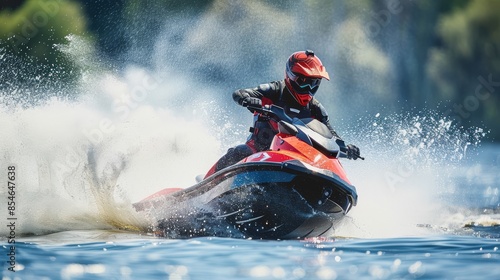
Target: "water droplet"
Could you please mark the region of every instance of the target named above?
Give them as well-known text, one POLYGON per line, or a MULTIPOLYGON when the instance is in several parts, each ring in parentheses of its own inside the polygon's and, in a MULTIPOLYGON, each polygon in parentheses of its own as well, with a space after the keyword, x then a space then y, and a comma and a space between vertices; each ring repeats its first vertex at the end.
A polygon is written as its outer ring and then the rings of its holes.
POLYGON ((418 261, 417 261, 408 268, 408 272, 411 274, 415 274, 419 271, 422 266, 422 262, 418 261))

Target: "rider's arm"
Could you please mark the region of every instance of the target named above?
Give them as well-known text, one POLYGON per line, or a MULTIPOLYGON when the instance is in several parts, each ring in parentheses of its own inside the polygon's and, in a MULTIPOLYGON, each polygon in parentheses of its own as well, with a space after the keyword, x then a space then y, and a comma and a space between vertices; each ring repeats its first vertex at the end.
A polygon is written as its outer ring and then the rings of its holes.
POLYGON ((243 101, 248 98, 257 98, 261 100, 265 98, 275 99, 273 96, 279 93, 279 87, 275 81, 270 83, 262 84, 257 87, 253 88, 245 89, 239 89, 234 92, 232 96, 234 101, 240 105, 243 105, 243 101))
POLYGON ((252 97, 260 99, 262 98, 262 94, 260 94, 255 88, 253 89, 239 89, 234 92, 232 96, 233 96, 233 100, 240 105, 243 105, 243 101, 248 98, 252 97))

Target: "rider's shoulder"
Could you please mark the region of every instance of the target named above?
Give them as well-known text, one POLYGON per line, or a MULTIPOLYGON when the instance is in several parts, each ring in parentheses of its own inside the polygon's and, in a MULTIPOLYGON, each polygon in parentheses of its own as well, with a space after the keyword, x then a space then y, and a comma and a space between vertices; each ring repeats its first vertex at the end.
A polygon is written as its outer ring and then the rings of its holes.
POLYGON ((314 97, 313 97, 310 102, 309 104, 316 107, 324 107, 320 101, 314 97))
POLYGON ((265 93, 267 93, 279 91, 280 87, 280 81, 272 81, 272 82, 260 84, 257 88, 260 92, 265 93))
POLYGON ((325 117, 328 116, 328 113, 326 109, 321 103, 320 101, 319 101, 315 98, 314 98, 310 101, 309 105, 312 111, 315 112, 321 116, 325 117))

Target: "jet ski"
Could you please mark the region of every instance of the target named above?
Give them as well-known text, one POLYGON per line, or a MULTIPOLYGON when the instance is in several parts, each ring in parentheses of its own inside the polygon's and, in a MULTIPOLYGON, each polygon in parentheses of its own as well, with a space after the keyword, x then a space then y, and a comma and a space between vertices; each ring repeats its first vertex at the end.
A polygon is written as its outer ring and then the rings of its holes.
POLYGON ((236 164, 215 172, 215 166, 194 186, 184 189, 165 189, 134 204, 136 210, 147 215, 154 222, 151 229, 156 235, 169 238, 185 238, 209 236, 260 239, 301 239, 333 235, 336 226, 357 202, 358 195, 355 188, 350 182, 338 158, 346 157, 344 141, 336 138, 322 122, 311 118, 306 119, 290 118, 283 108, 273 105, 267 105, 262 108, 251 108, 259 113, 270 117, 278 121, 278 134, 274 136, 270 149, 250 155, 236 164))

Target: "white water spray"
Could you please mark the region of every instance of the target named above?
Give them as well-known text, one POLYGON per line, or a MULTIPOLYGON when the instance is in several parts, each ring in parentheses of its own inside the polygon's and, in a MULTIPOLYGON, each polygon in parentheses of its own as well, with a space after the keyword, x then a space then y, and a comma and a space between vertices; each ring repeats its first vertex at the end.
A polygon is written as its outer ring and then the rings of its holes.
POLYGON ((343 236, 368 237, 392 237, 427 234, 462 227, 464 223, 451 225, 448 221, 450 214, 448 207, 450 203, 449 193, 454 191, 456 174, 465 161, 469 146, 477 147, 486 133, 482 129, 477 128, 466 131, 458 127, 437 112, 429 111, 421 111, 414 113, 383 115, 379 113, 372 117, 359 118, 356 128, 348 130, 345 139, 357 139, 366 160, 362 162, 354 161, 344 161, 343 163, 352 182, 357 187, 359 198, 358 205, 350 212, 349 217, 337 233, 343 236))
MULTIPOLYGON (((168 187, 187 187, 194 184, 196 175, 207 171, 220 154, 219 143, 210 132, 211 120, 207 118, 204 102, 199 102, 195 110, 182 113, 169 106, 170 94, 173 90, 171 83, 159 80, 156 76, 139 67, 129 67, 122 76, 98 67, 85 74, 77 93, 78 97, 71 101, 54 98, 33 106, 6 106, 0 103, 0 125, 2 132, 0 151, 2 158, 1 170, 7 170, 7 166, 15 165, 17 174, 16 200, 17 234, 39 234, 76 229, 99 229, 118 228, 140 230, 149 225, 135 214, 131 204, 161 189, 168 187)), ((0 190, 1 205, 7 205, 6 188, 0 190)), ((80 41, 75 40, 66 49, 81 48, 80 41)), ((2 176, 0 182, 5 183, 6 177, 2 176)))

